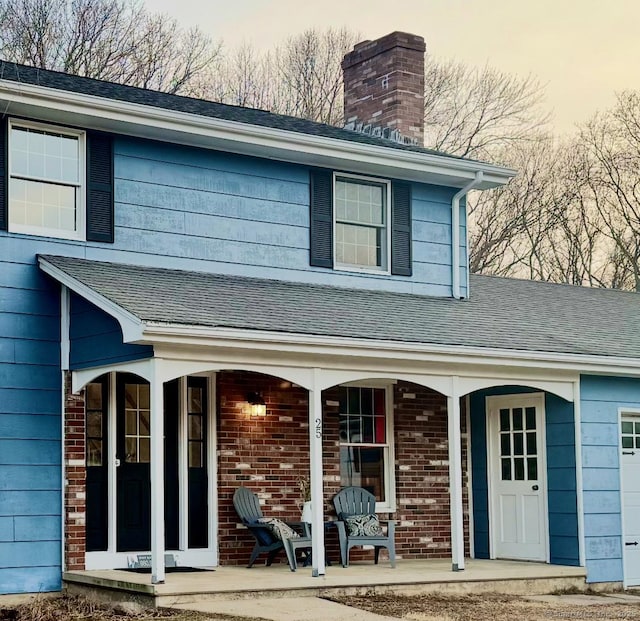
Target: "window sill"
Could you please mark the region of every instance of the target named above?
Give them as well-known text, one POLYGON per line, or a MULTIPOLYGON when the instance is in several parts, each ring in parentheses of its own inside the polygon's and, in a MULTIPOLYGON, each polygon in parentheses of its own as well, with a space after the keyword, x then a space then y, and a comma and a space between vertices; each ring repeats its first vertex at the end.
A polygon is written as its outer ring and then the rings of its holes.
POLYGON ((86 241, 84 237, 76 232, 55 231, 33 227, 24 226, 20 225, 10 224, 8 229, 8 233, 18 234, 54 240, 58 240, 77 241, 81 242, 86 241))
POLYGON ((387 276, 391 275, 390 270, 377 268, 368 268, 355 266, 344 264, 334 264, 334 270, 337 271, 350 273, 363 274, 383 276, 387 276))

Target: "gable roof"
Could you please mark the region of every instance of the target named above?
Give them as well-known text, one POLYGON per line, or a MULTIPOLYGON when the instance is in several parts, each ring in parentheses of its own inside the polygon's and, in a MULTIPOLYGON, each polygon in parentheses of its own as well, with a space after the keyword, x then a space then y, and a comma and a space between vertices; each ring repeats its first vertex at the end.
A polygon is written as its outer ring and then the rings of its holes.
POLYGON ((262 110, 229 105, 52 71, 0 60, 0 113, 29 117, 58 123, 85 126, 95 129, 236 152, 311 165, 458 187, 466 185, 478 171, 483 171, 484 177, 479 187, 483 189, 505 184, 516 172, 500 166, 451 155, 422 147, 399 144, 393 141, 300 118, 276 114, 262 110))
POLYGON ((472 299, 461 300, 388 292, 345 288, 101 262, 65 257, 42 255, 39 262, 45 271, 52 273, 52 267, 148 324, 164 324, 221 328, 450 346, 640 359, 640 296, 634 293, 475 275, 471 275, 472 299))

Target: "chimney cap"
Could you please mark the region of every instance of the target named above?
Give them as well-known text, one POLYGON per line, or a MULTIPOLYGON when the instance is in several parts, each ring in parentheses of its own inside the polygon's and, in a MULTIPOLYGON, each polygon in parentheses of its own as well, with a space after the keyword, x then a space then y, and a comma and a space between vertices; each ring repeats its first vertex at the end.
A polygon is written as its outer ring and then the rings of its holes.
POLYGON ((424 38, 421 36, 399 31, 395 31, 375 40, 366 40, 356 44, 353 50, 345 55, 342 64, 343 70, 374 57, 396 47, 400 47, 406 49, 423 53, 427 50, 424 38))

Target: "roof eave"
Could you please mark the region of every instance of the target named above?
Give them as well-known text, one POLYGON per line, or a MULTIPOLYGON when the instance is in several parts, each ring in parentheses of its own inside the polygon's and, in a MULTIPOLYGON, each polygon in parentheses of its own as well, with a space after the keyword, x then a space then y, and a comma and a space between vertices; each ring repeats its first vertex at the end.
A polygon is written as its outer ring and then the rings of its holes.
POLYGON ((482 171, 484 180, 478 189, 487 189, 506 184, 516 174, 514 170, 482 162, 366 144, 232 121, 172 110, 6 80, 0 80, 0 106, 6 114, 36 118, 41 120, 210 149, 219 150, 288 162, 454 187, 462 187, 475 177, 477 172, 482 171))

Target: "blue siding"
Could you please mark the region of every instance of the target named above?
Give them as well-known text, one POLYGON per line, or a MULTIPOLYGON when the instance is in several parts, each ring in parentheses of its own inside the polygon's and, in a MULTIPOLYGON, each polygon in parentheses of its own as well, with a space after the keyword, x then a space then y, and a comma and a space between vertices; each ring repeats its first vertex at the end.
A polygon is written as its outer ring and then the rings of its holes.
MULTIPOLYGON (((60 287, 37 268, 36 254, 56 254, 81 258, 241 275, 446 296, 451 296, 451 199, 455 189, 419 184, 413 186, 414 272, 412 278, 337 272, 309 267, 309 173, 303 166, 121 137, 115 141, 115 244, 49 239, 0 231, 0 593, 56 589, 60 588, 61 448, 60 287), (36 566, 31 564, 30 553, 41 544, 36 566)), ((114 320, 76 296, 72 296, 71 359, 73 369, 152 356, 151 348, 123 344, 120 329, 114 320)), ((461 283, 466 293, 465 210, 461 208, 461 283)))
POLYGON ((70 297, 71 305, 70 332, 70 368, 74 369, 88 368, 97 366, 146 358, 153 356, 153 347, 146 345, 140 345, 123 343, 122 332, 118 323, 115 319, 79 296, 72 294, 70 297))
POLYGON ((591 376, 581 376, 581 427, 583 470, 585 542, 588 576, 589 582, 610 581, 622 581, 623 571, 621 544, 622 540, 619 447, 619 408, 640 408, 640 380, 622 378, 591 376))
MULTIPOLYGON (((575 442, 573 405, 552 394, 545 394, 548 505, 550 560, 552 564, 579 565, 579 553, 575 461, 575 442)), ((471 443, 475 554, 477 558, 489 558, 488 472, 487 455, 486 396, 503 395, 532 392, 529 388, 506 386, 473 393, 470 397, 471 443)))

